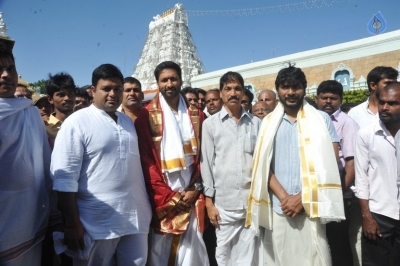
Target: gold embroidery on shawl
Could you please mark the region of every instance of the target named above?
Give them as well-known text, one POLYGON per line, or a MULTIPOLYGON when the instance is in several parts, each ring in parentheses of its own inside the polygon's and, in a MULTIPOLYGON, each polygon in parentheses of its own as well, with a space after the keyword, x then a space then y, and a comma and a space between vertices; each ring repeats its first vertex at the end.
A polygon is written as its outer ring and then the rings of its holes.
POLYGON ((329 189, 338 189, 342 190, 342 185, 340 184, 330 183, 326 183, 328 184, 318 184, 319 189, 320 188, 329 189))
POLYGON ((250 201, 251 201, 255 202, 259 204, 263 204, 267 206, 271 206, 271 202, 263 199, 259 200, 254 197, 251 197, 250 195, 250 201))
POLYGON ((302 192, 303 194, 303 207, 310 218, 318 217, 318 185, 316 177, 314 162, 312 157, 310 153, 311 148, 310 133, 308 130, 307 125, 305 120, 306 118, 303 105, 299 111, 298 120, 303 120, 297 122, 298 126, 298 138, 300 150, 300 156, 301 172, 303 184, 302 192))
POLYGON ((194 145, 193 140, 194 142, 194 139, 191 139, 192 146, 197 146, 199 151, 200 143, 200 126, 199 111, 197 108, 190 106, 189 109, 189 115, 191 118, 193 126, 193 128, 195 132, 195 141, 197 142, 197 145, 194 145))
POLYGON ((170 253, 168 262, 168 266, 175 266, 176 256, 179 245, 180 239, 180 235, 173 235, 173 237, 171 245, 170 253))
POLYGON ((164 217, 170 212, 172 211, 172 210, 179 201, 181 197, 180 194, 181 193, 176 193, 173 197, 162 210, 156 211, 156 212, 158 219, 162 219, 164 217))
MULTIPOLYGON (((264 200, 259 200, 254 197, 253 198, 254 192, 254 188, 255 188, 252 183, 250 190, 248 201, 248 208, 245 223, 245 227, 247 227, 251 225, 252 207, 252 202, 259 204, 262 202, 265 202, 267 206, 271 206, 271 203, 264 200)), ((260 152, 256 152, 252 162, 252 172, 254 168, 255 170, 259 167, 258 165, 260 161, 259 158, 260 156, 260 152)), ((262 143, 265 135, 266 128, 264 128, 264 131, 259 133, 260 138, 259 143, 262 143)), ((268 116, 263 119, 270 121, 272 116, 268 116)), ((253 177, 253 172, 252 175, 253 177)))
MULTIPOLYGON (((160 222, 160 232, 165 233, 171 233, 175 235, 183 234, 186 230, 190 219, 191 208, 187 208, 187 209, 178 213, 174 213, 172 210, 180 199, 180 193, 176 193, 174 197, 169 201, 165 207, 155 212, 160 222)), ((155 145, 158 155, 160 154, 160 150, 163 131, 163 126, 162 111, 159 107, 159 98, 157 94, 151 102, 149 108, 149 117, 152 139, 155 145)), ((198 146, 197 147, 196 159, 198 159, 199 154, 200 142, 199 138, 200 134, 200 122, 198 109, 189 107, 189 115, 192 121, 196 139, 191 139, 191 145, 190 150, 193 154, 192 146, 198 146)), ((161 161, 161 164, 169 164, 173 165, 176 163, 174 159, 169 161, 161 161)), ((163 175, 164 182, 167 183, 165 176, 163 175)), ((203 230, 205 228, 199 228, 199 231, 203 230)), ((176 248, 178 248, 179 238, 178 241, 176 248)), ((175 262, 175 255, 173 258, 175 262)))
POLYGON ((158 93, 155 98, 151 101, 149 109, 149 117, 150 129, 153 141, 154 142, 157 153, 158 154, 160 154, 160 149, 162 137, 162 133, 163 127, 162 122, 162 112, 159 107, 158 104, 158 98, 159 100, 158 93))
POLYGON ((186 165, 186 163, 184 159, 182 158, 174 158, 176 159, 166 160, 161 160, 161 165, 162 169, 173 169, 182 167, 182 165, 186 165))

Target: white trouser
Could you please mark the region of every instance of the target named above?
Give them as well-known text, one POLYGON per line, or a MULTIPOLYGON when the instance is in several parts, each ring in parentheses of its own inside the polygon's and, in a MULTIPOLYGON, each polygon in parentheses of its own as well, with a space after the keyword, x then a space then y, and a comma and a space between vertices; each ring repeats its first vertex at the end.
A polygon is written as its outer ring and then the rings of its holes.
POLYGON ((246 210, 225 210, 217 206, 221 220, 219 224, 220 229, 216 229, 217 244, 216 253, 216 259, 219 266, 231 266, 235 265, 242 266, 258 266, 258 251, 259 243, 258 239, 250 229, 244 227, 246 214, 246 210))
MULTIPOLYGON (((196 219, 194 208, 192 208, 189 225, 185 233, 179 236, 175 258, 172 258, 172 261, 175 261, 174 265, 179 266, 208 266, 209 262, 205 245, 203 240, 202 233, 199 232, 197 228, 197 217, 196 219)), ((150 249, 148 266, 167 266, 169 262, 171 251, 171 247, 177 243, 173 243, 174 234, 157 234, 152 230, 150 237, 150 243, 151 247, 150 249)))
POLYGON ((147 260, 148 242, 148 234, 135 234, 133 235, 128 235, 113 239, 95 240, 89 255, 89 260, 84 260, 74 259, 73 262, 74 266, 113 266, 115 261, 117 266, 145 266, 147 260))
POLYGON ((273 211, 273 230, 265 229, 263 238, 264 254, 264 265, 270 265, 285 266, 289 265, 306 266, 330 266, 332 263, 328 244, 325 231, 325 225, 322 226, 318 218, 312 219, 303 214, 299 215, 294 218, 291 218, 283 214, 278 214, 273 211))

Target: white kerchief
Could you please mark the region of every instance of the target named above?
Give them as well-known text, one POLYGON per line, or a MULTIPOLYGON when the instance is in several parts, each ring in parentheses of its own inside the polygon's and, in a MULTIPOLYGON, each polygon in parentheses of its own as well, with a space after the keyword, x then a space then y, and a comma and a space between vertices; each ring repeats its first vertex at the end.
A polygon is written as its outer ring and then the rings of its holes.
MULTIPOLYGON (((345 219, 343 205, 343 199, 340 178, 330 135, 327 129, 324 121, 321 115, 304 100, 303 105, 297 115, 298 139, 299 146, 300 168, 302 187, 302 202, 307 214, 311 218, 320 218, 322 223, 341 220, 345 219)), ((252 181, 248 204, 248 211, 246 219, 246 226, 250 225, 252 230, 258 235, 259 225, 268 229, 272 229, 272 210, 270 198, 268 191, 268 179, 273 152, 274 137, 281 122, 284 114, 283 104, 279 103, 273 112, 263 120, 256 145, 253 160, 252 181)))
POLYGON ((161 94, 159 94, 161 107, 163 111, 163 134, 161 142, 160 155, 162 172, 172 173, 183 170, 190 166, 194 161, 193 155, 196 155, 197 151, 197 144, 193 127, 185 102, 182 95, 178 96, 180 97, 177 116, 175 115, 161 94))

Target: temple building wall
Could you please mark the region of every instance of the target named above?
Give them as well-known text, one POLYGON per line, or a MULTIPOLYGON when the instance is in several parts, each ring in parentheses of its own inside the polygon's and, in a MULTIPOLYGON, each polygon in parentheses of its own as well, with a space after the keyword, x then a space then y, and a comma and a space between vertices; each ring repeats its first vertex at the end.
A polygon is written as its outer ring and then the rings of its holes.
POLYGON ((275 89, 274 83, 277 74, 281 68, 285 67, 285 63, 290 62, 294 63, 304 71, 306 75, 308 83, 307 93, 312 94, 316 92, 316 88, 323 80, 334 79, 342 83, 345 90, 363 89, 367 89, 366 78, 370 70, 376 66, 390 66, 396 69, 400 70, 400 30, 390 32, 358 40, 288 55, 266 60, 220 70, 199 75, 192 78, 191 83, 192 87, 202 88, 208 90, 215 87, 219 89, 219 78, 228 71, 235 71, 240 73, 245 80, 245 86, 256 94, 262 89, 275 89))

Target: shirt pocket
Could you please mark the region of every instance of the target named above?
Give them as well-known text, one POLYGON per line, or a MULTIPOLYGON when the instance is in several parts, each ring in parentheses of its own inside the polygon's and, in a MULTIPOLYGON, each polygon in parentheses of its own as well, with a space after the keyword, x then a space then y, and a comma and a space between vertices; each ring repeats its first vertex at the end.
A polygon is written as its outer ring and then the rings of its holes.
POLYGON ((245 136, 244 145, 244 151, 252 155, 254 153, 255 143, 256 145, 257 136, 254 134, 250 132, 247 132, 245 136))

